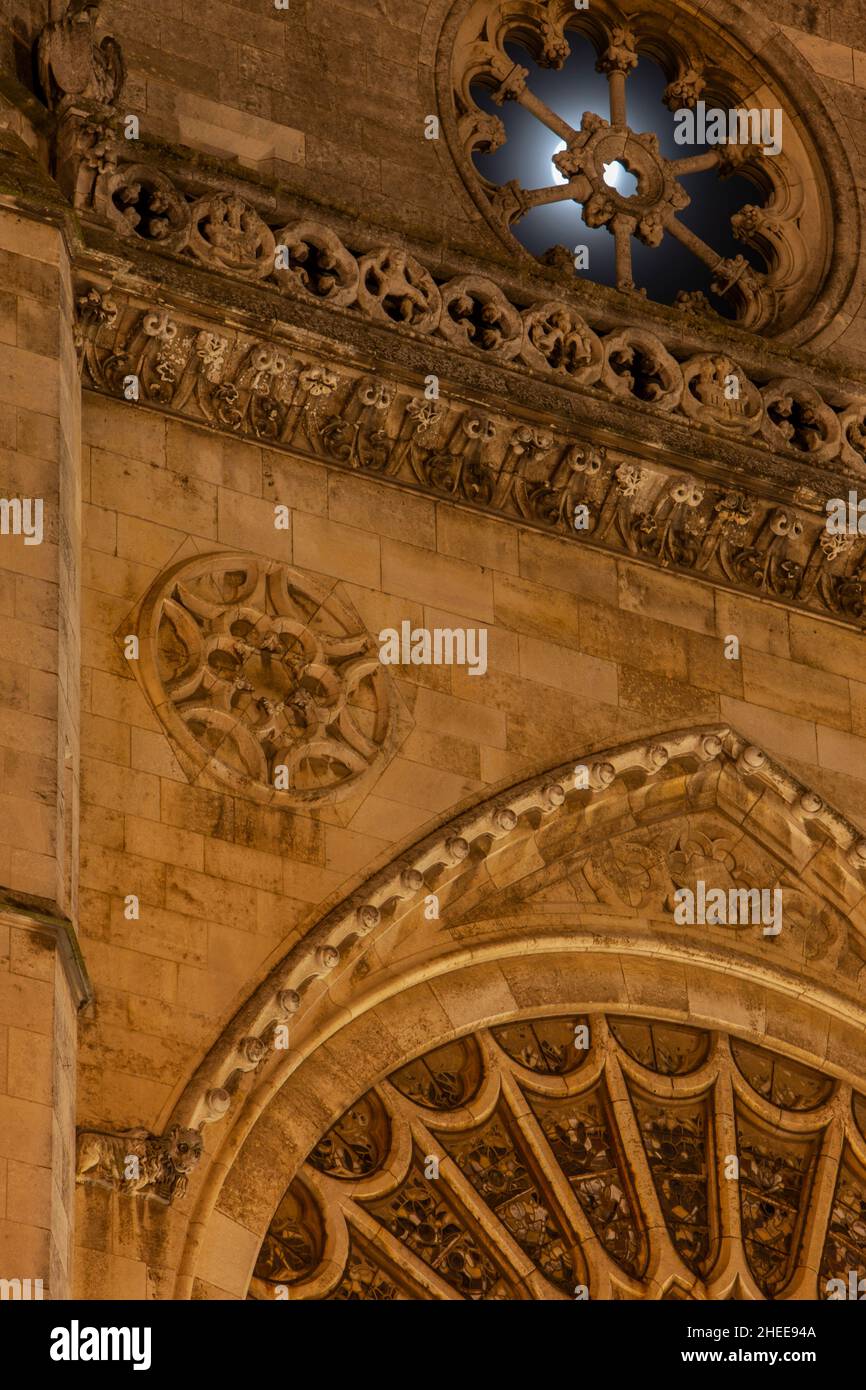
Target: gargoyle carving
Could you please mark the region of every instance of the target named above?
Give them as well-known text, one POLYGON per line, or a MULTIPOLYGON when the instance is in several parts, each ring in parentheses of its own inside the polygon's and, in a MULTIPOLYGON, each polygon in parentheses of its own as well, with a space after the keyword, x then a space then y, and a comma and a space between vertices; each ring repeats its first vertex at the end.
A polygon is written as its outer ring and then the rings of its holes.
POLYGON ((127 1194, 154 1197, 166 1203, 185 1194, 188 1184, 188 1177, 199 1161, 202 1151, 202 1136, 197 1130, 174 1125, 164 1136, 154 1136, 144 1129, 133 1129, 117 1133, 89 1130, 78 1131, 76 1182, 102 1185, 127 1194))

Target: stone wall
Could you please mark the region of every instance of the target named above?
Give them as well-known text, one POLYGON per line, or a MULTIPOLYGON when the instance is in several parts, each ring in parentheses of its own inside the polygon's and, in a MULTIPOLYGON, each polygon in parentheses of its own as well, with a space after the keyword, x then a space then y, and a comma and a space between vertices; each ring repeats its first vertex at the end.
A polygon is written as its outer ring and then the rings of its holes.
POLYGON ((0 1194, 0 1278, 41 1281, 43 1298, 69 1298, 72 1290, 74 1187, 74 1140, 76 1116, 76 1012, 83 999, 81 976, 68 940, 53 923, 19 913, 0 910, 0 1194))
MULTIPOLYGON (((861 635, 834 623, 579 548, 565 541, 392 489, 346 472, 219 435, 87 392, 83 422, 85 501, 81 933, 97 1000, 82 1022, 80 1124, 161 1131, 186 1078, 255 983, 329 905, 444 819, 501 785, 630 738, 722 720, 754 740, 856 821, 866 818, 866 702, 861 635), (483 627, 489 632, 489 669, 483 677, 455 667, 405 666, 393 671, 411 725, 396 755, 370 790, 326 810, 285 812, 190 783, 121 649, 130 614, 161 570, 181 558, 224 548, 273 556, 317 577, 352 603, 373 636, 386 627, 483 627), (291 531, 274 529, 274 502, 291 508, 291 531), (140 920, 123 917, 126 894, 140 897, 140 920), (724 638, 740 638, 740 660, 725 659, 724 638)), ((145 1252, 164 1218, 151 1212, 142 1231, 131 1235, 109 1218, 107 1194, 86 1188, 81 1291, 141 1297, 148 1287, 145 1252)))
POLYGON ((0 935, 0 1187, 0 1277, 43 1280, 46 1296, 62 1297, 69 1291, 75 1100, 75 1009, 81 1001, 82 980, 70 966, 75 946, 67 936, 77 912, 80 480, 79 469, 80 389, 72 336, 72 305, 67 252, 59 232, 5 212, 0 217, 3 292, 0 296, 0 427, 2 431, 2 496, 43 502, 42 533, 0 535, 0 935))

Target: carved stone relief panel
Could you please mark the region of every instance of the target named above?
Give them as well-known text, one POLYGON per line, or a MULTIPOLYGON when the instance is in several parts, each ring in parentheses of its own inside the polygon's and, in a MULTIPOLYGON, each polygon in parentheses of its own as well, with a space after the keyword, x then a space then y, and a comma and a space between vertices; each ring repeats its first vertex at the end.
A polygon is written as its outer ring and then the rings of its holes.
POLYGON ((355 791, 382 768, 396 745, 396 697, 373 640, 353 608, 316 579, 279 562, 241 553, 223 552, 186 561, 158 579, 138 614, 141 659, 137 666, 140 679, 188 774, 195 780, 202 776, 274 806, 335 802, 355 791))

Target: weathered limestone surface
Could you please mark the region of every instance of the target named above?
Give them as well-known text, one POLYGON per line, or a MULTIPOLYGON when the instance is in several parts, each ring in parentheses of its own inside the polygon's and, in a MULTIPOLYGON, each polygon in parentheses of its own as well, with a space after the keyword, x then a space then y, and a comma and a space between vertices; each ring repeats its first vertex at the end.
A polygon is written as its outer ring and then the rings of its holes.
MULTIPOLYGON (((91 205, 75 216, 55 184, 44 194, 51 121, 34 88, 32 53, 46 5, 9 0, 0 14, 4 156, 0 198, 0 495, 43 497, 46 533, 40 547, 0 536, 0 1277, 43 1278, 52 1298, 242 1297, 282 1188, 280 1163, 298 1165, 338 1111, 414 1052, 507 1015, 577 1005, 666 1016, 747 1035, 864 1080, 853 1022, 829 1025, 817 1002, 782 1008, 755 956, 755 984, 723 980, 720 964, 655 962, 620 939, 576 968, 565 941, 535 989, 514 942, 473 971, 467 960, 438 989, 419 978, 342 1033, 332 1052, 312 1049, 247 1146, 242 1086, 229 1117, 205 1130, 204 1178, 170 1204, 82 1181, 73 1224, 75 1130, 164 1134, 195 1073, 263 979, 340 901, 435 830, 524 779, 637 739, 659 742, 675 730, 728 725, 866 831, 866 639, 860 624, 600 549, 390 482, 247 429, 232 435, 230 391, 216 427, 182 418, 184 406, 158 397, 159 367, 143 400, 123 399, 123 344, 98 390, 82 389, 74 335, 88 285, 139 297, 168 318, 150 334, 171 352, 170 317, 285 342, 285 322, 312 362, 325 347, 374 381, 417 382, 427 339, 363 336, 346 307, 281 305, 278 290, 132 242, 91 205), (183 669, 165 628, 146 626, 157 601, 187 602, 166 584, 205 561, 227 586, 248 561, 269 576, 295 571, 316 616, 375 646, 385 627, 486 629, 488 671, 404 664, 353 704, 375 750, 346 795, 282 799, 234 746, 239 714, 178 739, 168 675, 183 669), (739 638, 739 660, 724 656, 729 637, 739 638)), ((99 25, 118 39, 129 71, 115 116, 138 115, 145 154, 199 189, 255 186, 270 223, 314 218, 362 249, 403 245, 443 278, 471 272, 501 279, 528 304, 554 291, 491 231, 442 142, 423 140, 423 119, 438 106, 435 65, 447 0, 307 0, 281 12, 262 0, 151 0, 103 5, 99 25)), ((866 31, 861 0, 778 4, 726 7, 779 29, 813 71, 822 113, 846 148, 853 175, 849 211, 866 212, 866 31)), ((788 354, 793 374, 865 390, 866 312, 853 296, 828 352, 788 354)), ((579 292, 612 331, 631 317, 693 344, 701 324, 591 286, 579 292)), ((767 451, 766 495, 821 511, 822 473, 767 451)), ((249 648, 234 673, 276 721, 298 690, 272 689, 265 646, 246 629, 229 635, 249 648)), ((493 373, 437 340, 435 348, 468 398, 487 401, 493 373)), ((606 401, 554 412, 538 386, 538 420, 604 435, 606 401)), ((635 418, 622 448, 660 458, 679 424, 635 418)), ((323 1036, 345 1024, 355 1004, 343 979, 320 1005, 323 1036)), ((772 343, 733 336, 756 369, 774 360, 772 343)), ((472 902, 510 886, 506 856, 472 902)), ((719 439, 719 476, 737 451, 719 439)), ((501 412, 529 410, 500 391, 501 412)), ((406 942, 393 970, 415 968, 406 942)), ((273 367, 252 361, 249 384, 273 367)), ((570 912, 558 897, 538 912, 570 912)), ((520 868, 542 873, 542 853, 520 868)))
POLYGON ((3 671, 0 698, 0 937, 0 1039, 0 1155, 5 1203, 0 1221, 0 1263, 5 1277, 43 1281, 45 1296, 65 1297, 71 1288, 76 1032, 76 1009, 83 995, 69 932, 78 910, 78 876, 81 480, 80 469, 80 388, 73 340, 71 279, 67 250, 58 230, 4 210, 0 215, 0 255, 3 267, 3 328, 0 349, 0 401, 3 496, 43 500, 43 533, 41 545, 13 532, 0 536, 0 649, 3 671))

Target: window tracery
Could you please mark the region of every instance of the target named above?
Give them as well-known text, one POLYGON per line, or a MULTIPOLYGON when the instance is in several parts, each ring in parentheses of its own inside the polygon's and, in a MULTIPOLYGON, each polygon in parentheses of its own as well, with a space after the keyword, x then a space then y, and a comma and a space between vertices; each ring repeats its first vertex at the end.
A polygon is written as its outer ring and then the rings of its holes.
POLYGON ((652 1019, 593 1015, 520 1019, 447 1043, 401 1068, 350 1108, 315 1147, 280 1204, 260 1252, 248 1295, 253 1298, 451 1299, 662 1298, 829 1298, 837 1281, 866 1275, 866 1098, 804 1063, 722 1033, 652 1019), (332 1161, 348 1144, 364 1161, 332 1161), (350 1142, 361 1131, 367 1136, 361 1150, 350 1142))
POLYGON ((482 191, 483 210, 500 233, 513 234, 545 264, 584 269, 573 257, 580 244, 592 249, 588 277, 671 302, 671 281, 678 281, 677 303, 708 305, 752 331, 777 331, 788 326, 812 299, 829 262, 828 199, 818 192, 819 175, 796 114, 785 108, 769 81, 716 29, 686 21, 673 3, 630 14, 605 0, 579 11, 567 0, 475 0, 459 27, 453 49, 451 76, 455 118, 454 137, 468 185, 482 191), (690 143, 678 144, 696 107, 698 116, 719 111, 729 120, 724 132, 696 118, 690 143), (765 112, 783 126, 783 143, 754 138, 765 112), (543 228, 567 229, 556 245, 542 246, 543 228), (609 233, 615 248, 610 271, 600 229, 609 233), (553 214, 565 204, 577 205, 570 220, 553 214))

